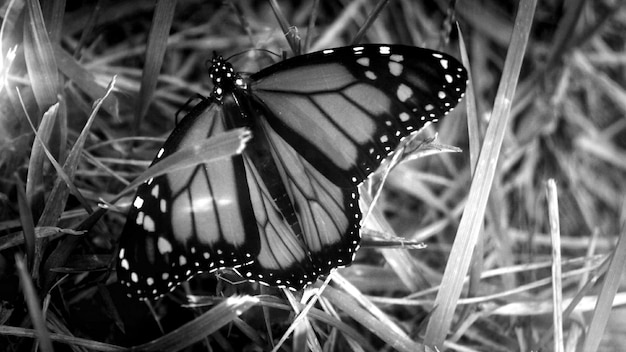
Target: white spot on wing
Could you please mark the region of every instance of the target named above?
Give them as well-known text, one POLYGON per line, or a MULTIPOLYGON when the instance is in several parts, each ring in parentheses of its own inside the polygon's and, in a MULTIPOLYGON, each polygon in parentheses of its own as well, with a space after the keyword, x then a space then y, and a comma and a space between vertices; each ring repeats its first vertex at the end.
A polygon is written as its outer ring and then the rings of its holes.
POLYGON ((129 263, 127 259, 123 259, 120 263, 121 267, 127 270, 129 270, 129 263))
POLYGON ((403 71, 403 65, 396 62, 389 62, 388 64, 389 70, 391 74, 397 77, 401 75, 403 71))
POLYGON ((410 119, 410 115, 408 114, 409 113, 403 112, 399 114, 399 117, 402 122, 406 122, 410 119))
POLYGON ((144 201, 141 197, 137 196, 133 203, 133 206, 138 209, 141 209, 144 203, 144 201))
POLYGON ((370 59, 366 57, 362 57, 356 60, 356 62, 362 66, 367 67, 370 65, 370 59))
POLYGON ((161 158, 164 152, 164 150, 165 149, 161 148, 160 149, 158 152, 156 157, 159 158, 161 158))
POLYGON ((403 55, 398 54, 394 54, 390 56, 390 60, 396 62, 402 62, 404 59, 403 55))
POLYGON ((143 225, 144 230, 151 233, 155 231, 155 223, 153 219, 149 216, 147 214, 144 218, 143 225))
POLYGON ((385 55, 391 54, 390 53, 391 51, 389 46, 380 46, 379 49, 379 53, 385 55))
POLYGON ((144 212, 140 211, 137 215, 136 222, 137 225, 142 225, 144 220, 144 216, 145 216, 144 212))
POLYGON ((445 69, 448 69, 448 60, 444 59, 441 59, 440 62, 441 66, 445 69))
POLYGON ((376 80, 377 78, 376 74, 373 72, 368 70, 368 71, 365 72, 365 76, 370 79, 372 80, 376 80))
POLYGON ((160 202, 160 209, 162 213, 165 213, 166 211, 166 205, 167 203, 165 199, 161 199, 160 202))
POLYGON ((160 254, 164 254, 172 252, 172 246, 170 242, 166 239, 163 237, 159 237, 157 241, 157 247, 158 249, 160 254))
POLYGON ((413 92, 411 88, 404 84, 400 84, 398 87, 397 94, 396 92, 398 99, 402 102, 406 102, 413 94, 413 92))
POLYGON ((151 192, 151 195, 156 198, 158 198, 159 194, 159 186, 158 184, 154 186, 151 192))

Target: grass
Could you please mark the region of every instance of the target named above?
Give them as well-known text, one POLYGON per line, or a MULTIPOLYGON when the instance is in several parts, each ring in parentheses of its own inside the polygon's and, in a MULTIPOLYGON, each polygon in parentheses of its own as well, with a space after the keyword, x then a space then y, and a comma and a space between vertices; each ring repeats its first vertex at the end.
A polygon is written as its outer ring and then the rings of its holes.
POLYGON ((448 2, 380 1, 226 2, 222 5, 201 1, 155 2, 151 1, 70 3, 27 0, 1 4, 0 93, 0 344, 6 351, 67 350, 121 351, 130 346, 148 350, 414 351, 423 350, 488 351, 618 351, 625 344, 623 275, 625 258, 626 150, 625 8, 620 1, 553 1, 506 3, 495 1, 457 3, 458 33, 450 20, 448 2), (234 152, 245 135, 235 133, 182 152, 159 170, 145 170, 174 125, 175 113, 192 95, 211 93, 205 62, 215 50, 225 56, 244 53, 232 59, 239 71, 255 72, 276 60, 250 47, 291 54, 361 42, 410 44, 444 50, 462 58, 472 77, 464 102, 450 115, 424 133, 423 139, 438 131, 437 143, 461 147, 463 153, 440 153, 399 163, 387 176, 384 169, 361 187, 362 199, 372 199, 382 178, 387 181, 373 208, 364 201, 364 244, 352 266, 337 271, 324 291, 321 280, 308 291, 294 293, 248 284, 231 284, 229 272, 197 278, 151 307, 124 298, 118 286, 112 261, 133 190, 140 181, 177 166, 178 157, 200 160, 234 152))

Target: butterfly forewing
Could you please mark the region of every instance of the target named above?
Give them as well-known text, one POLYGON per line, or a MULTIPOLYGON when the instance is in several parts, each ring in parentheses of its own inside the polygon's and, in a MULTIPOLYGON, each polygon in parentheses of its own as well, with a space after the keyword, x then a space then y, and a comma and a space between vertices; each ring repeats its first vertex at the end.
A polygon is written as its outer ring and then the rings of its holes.
MULTIPOLYGON (((121 237, 118 265, 118 276, 129 295, 142 299, 158 297, 199 272, 208 272, 227 267, 237 267, 253 260, 259 252, 259 240, 254 214, 249 195, 242 156, 238 155, 230 158, 173 171, 165 175, 152 178, 139 187, 121 237)), ((222 105, 206 101, 199 104, 176 128, 159 153, 154 163, 179 149, 211 136, 224 130, 224 119, 222 105)))
POLYGON ((466 72, 457 60, 445 54, 425 49, 405 46, 364 45, 326 50, 293 58, 274 65, 252 76, 252 89, 255 95, 272 113, 268 115, 268 120, 293 148, 333 182, 342 186, 347 186, 346 181, 357 185, 379 166, 383 159, 397 147, 401 139, 445 115, 456 105, 464 94, 467 77, 466 72))

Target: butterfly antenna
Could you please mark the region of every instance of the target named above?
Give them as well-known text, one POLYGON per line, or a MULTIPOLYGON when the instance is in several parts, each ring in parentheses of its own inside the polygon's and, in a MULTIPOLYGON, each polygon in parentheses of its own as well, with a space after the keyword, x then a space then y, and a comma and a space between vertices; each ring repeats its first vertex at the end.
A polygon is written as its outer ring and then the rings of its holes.
POLYGON ((252 51, 255 51, 264 52, 268 54, 276 56, 281 59, 283 58, 282 56, 267 49, 263 49, 251 48, 253 49, 248 49, 238 53, 234 54, 227 58, 226 57, 226 61, 230 61, 232 59, 236 57, 252 51))
POLYGON ((207 72, 209 71, 212 64, 212 60, 218 57, 219 57, 217 51, 213 51, 213 57, 210 59, 205 60, 204 64, 207 71, 207 72))

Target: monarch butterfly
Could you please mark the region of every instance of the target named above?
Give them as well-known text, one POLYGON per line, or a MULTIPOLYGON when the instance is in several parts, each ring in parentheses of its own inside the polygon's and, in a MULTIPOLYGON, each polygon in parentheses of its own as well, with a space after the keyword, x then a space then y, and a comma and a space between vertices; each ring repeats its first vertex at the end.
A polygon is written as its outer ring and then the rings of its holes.
POLYGON ((439 119, 452 110, 464 95, 468 73, 457 60, 445 53, 409 46, 372 44, 336 48, 294 57, 275 64, 247 77, 234 71, 230 63, 216 55, 209 70, 214 86, 212 94, 192 108, 176 127, 154 159, 153 164, 176 151, 226 130, 244 126, 252 131, 253 137, 242 154, 179 170, 150 179, 138 188, 121 236, 117 270, 120 281, 130 297, 155 300, 196 274, 234 267, 246 280, 298 290, 334 269, 351 263, 360 243, 360 218, 358 185, 372 173, 406 136, 439 119))

